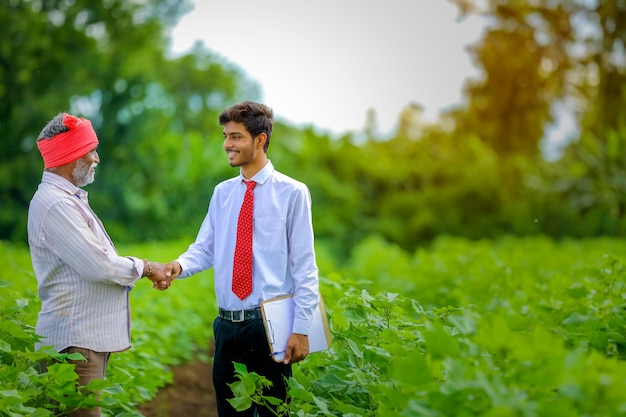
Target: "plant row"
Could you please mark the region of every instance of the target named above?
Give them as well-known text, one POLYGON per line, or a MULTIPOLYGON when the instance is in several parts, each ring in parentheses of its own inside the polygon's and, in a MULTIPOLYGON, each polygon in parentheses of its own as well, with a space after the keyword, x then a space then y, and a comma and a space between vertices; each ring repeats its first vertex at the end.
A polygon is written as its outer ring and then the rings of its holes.
MULTIPOLYGON (((318 259, 322 275, 321 284, 333 338, 330 350, 313 354, 294 368, 294 377, 288 381, 291 401, 278 407, 278 414, 297 416, 329 415, 366 416, 626 416, 626 364, 624 360, 626 327, 625 274, 626 244, 616 239, 558 240, 539 238, 472 241, 441 236, 430 246, 408 253, 377 238, 368 239, 353 249, 353 257, 339 265, 319 247, 318 259)), ((101 402, 105 416, 138 416, 137 406, 151 399, 160 388, 171 382, 171 367, 199 356, 209 362, 210 328, 216 311, 210 271, 177 282, 166 292, 153 291, 148 282, 140 282, 131 293, 133 350, 113 355, 106 380, 95 383, 91 390, 104 390, 101 402)), ((58 400, 66 413, 77 407, 98 403, 95 395, 74 390, 75 375, 63 356, 55 357, 60 362, 43 375, 37 371, 37 362, 49 358, 49 353, 33 351, 38 304, 35 281, 26 248, 0 243, 0 253, 9 260, 9 274, 0 275, 0 416, 50 416, 49 399, 58 400)), ((240 381, 233 385, 233 403, 243 410, 255 402, 274 402, 259 391, 264 378, 238 367, 240 381)), ((165 262, 184 250, 185 242, 127 246, 122 251, 165 262)))

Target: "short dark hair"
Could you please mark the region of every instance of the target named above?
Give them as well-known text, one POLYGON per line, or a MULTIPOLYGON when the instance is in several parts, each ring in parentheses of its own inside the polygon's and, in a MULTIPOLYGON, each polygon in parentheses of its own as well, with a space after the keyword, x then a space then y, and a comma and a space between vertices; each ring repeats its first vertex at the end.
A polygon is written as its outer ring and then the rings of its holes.
POLYGON ((219 124, 222 126, 231 121, 238 123, 242 123, 253 138, 264 132, 267 137, 264 147, 264 151, 267 152, 269 146, 273 125, 273 110, 266 105, 250 101, 246 101, 232 106, 223 111, 219 116, 219 124))

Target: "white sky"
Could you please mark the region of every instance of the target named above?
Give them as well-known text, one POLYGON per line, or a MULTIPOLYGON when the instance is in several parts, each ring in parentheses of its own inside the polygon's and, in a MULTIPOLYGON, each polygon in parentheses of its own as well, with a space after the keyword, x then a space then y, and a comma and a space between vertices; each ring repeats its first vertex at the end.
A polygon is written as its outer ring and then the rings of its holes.
POLYGON ((303 2, 296 0, 246 0, 232 1, 195 0, 195 9, 184 16, 172 33, 172 52, 186 52, 197 39, 203 41, 206 47, 239 67, 261 86, 263 102, 274 109, 275 116, 297 124, 311 124, 318 128, 338 134, 363 129, 368 109, 376 110, 379 132, 386 133, 394 128, 401 110, 411 102, 424 106, 427 119, 434 120, 441 110, 461 102, 463 84, 467 78, 479 76, 465 47, 476 42, 481 34, 484 22, 475 17, 458 22, 458 9, 447 0, 320 0, 303 2))

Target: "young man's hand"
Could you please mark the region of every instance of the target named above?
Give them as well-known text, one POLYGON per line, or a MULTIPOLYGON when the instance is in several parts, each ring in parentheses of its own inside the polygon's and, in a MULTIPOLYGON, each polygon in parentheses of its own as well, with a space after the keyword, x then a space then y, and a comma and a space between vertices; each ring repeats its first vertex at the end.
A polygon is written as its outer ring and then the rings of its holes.
POLYGON ((294 363, 298 362, 302 360, 308 355, 309 351, 309 343, 308 336, 300 334, 293 333, 289 337, 285 354, 284 363, 287 364, 294 363))

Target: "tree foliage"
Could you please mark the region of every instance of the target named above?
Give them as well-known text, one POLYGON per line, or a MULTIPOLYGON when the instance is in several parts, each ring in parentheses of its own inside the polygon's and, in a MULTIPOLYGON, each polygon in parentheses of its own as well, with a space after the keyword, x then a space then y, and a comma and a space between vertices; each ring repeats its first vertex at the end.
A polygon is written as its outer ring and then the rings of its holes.
POLYGON ((489 28, 480 42, 472 48, 475 61, 484 72, 484 78, 471 81, 467 87, 469 106, 461 121, 461 128, 475 132, 500 154, 522 154, 536 157, 540 151, 539 145, 544 134, 544 126, 552 120, 551 105, 565 94, 566 86, 565 75, 571 65, 566 49, 573 37, 572 23, 568 17, 568 12, 560 2, 531 2, 521 1, 513 2, 494 0, 486 2, 484 11, 466 0, 458 0, 464 12, 474 11, 489 16, 489 28))
MULTIPOLYGON (((624 234, 624 226, 626 160, 625 155, 626 115, 623 111, 626 98, 626 28, 626 4, 619 0, 595 1, 570 0, 566 1, 487 1, 455 0, 463 13, 478 13, 489 17, 490 25, 483 38, 473 49, 478 65, 484 69, 485 77, 468 84, 469 107, 456 113, 459 130, 475 132, 501 156, 503 164, 512 155, 529 157, 522 170, 513 175, 521 179, 513 186, 522 191, 517 200, 528 205, 530 215, 538 218, 541 232, 558 235, 624 234), (537 157, 540 143, 546 140, 546 125, 554 118, 554 110, 559 103, 565 102, 579 124, 572 133, 573 137, 560 160, 550 164, 537 157)), ((509 200, 507 211, 514 207, 509 200)))
MULTIPOLYGON (((424 122, 421 105, 411 102, 398 117, 398 128, 391 138, 377 138, 375 111, 369 110, 363 131, 336 138, 311 126, 293 126, 278 119, 268 155, 279 170, 308 184, 312 194, 315 235, 339 256, 345 255, 366 236, 376 234, 411 250, 443 234, 480 238, 504 234, 570 236, 625 234, 626 178, 625 45, 626 5, 621 1, 552 1, 454 0, 463 15, 477 13, 489 18, 483 37, 470 50, 483 76, 467 82, 465 103, 434 122, 424 122), (578 122, 574 138, 557 161, 546 161, 541 154, 548 124, 555 120, 555 107, 566 102, 578 122)), ((194 236, 207 208, 212 191, 217 182, 236 174, 223 157, 222 134, 216 118, 224 107, 246 99, 261 100, 260 87, 238 68, 199 44, 180 57, 168 53, 168 31, 191 6, 184 0, 121 1, 9 0, 0 13, 0 88, 0 126, 4 138, 0 144, 0 239, 25 240, 27 205, 40 179, 42 163, 34 141, 39 131, 57 112, 68 111, 91 119, 100 138, 100 164, 96 182, 89 186, 90 201, 115 241, 159 240, 194 236)))
POLYGON ((0 144, 0 193, 4 196, 0 218, 0 234, 3 238, 24 239, 26 208, 41 174, 42 162, 35 145, 36 136, 48 120, 62 110, 90 118, 100 139, 101 173, 91 189, 92 200, 106 224, 128 239, 141 239, 149 228, 151 238, 166 237, 186 224, 185 218, 204 212, 211 187, 207 186, 216 170, 207 164, 217 149, 206 138, 217 134, 216 116, 223 107, 238 99, 258 96, 258 88, 237 69, 200 47, 180 58, 168 59, 166 31, 189 6, 185 0, 117 1, 13 1, 0 11, 0 30, 4 31, 0 63, 0 122, 5 138, 0 144), (158 221, 160 228, 150 228, 158 221))

